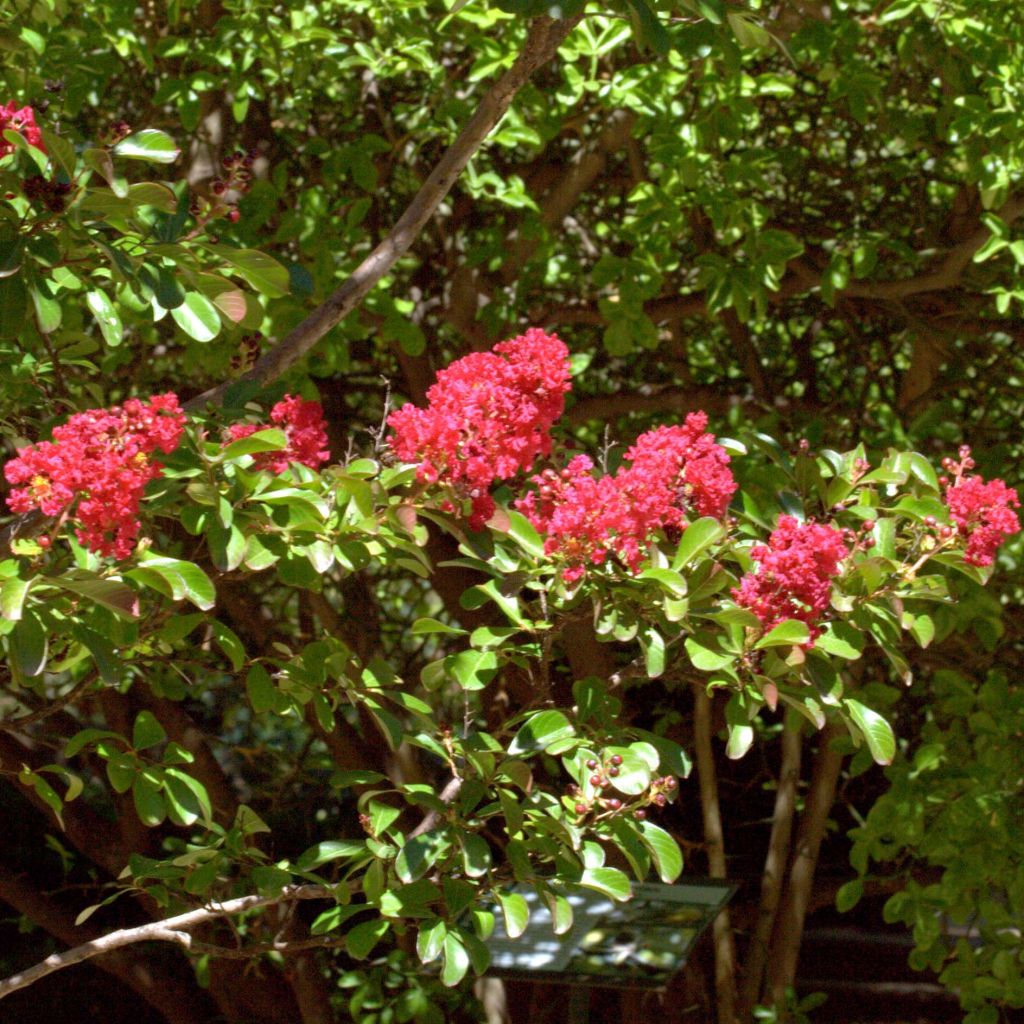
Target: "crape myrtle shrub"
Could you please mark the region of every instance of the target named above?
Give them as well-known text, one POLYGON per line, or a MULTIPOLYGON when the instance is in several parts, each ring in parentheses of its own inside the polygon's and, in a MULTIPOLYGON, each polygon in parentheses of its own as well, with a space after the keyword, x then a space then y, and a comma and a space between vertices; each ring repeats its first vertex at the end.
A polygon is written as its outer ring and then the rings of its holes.
MULTIPOLYGON (((271 898, 298 881, 329 885, 337 905, 309 915, 335 975, 371 956, 371 970, 341 975, 342 989, 391 1013, 449 1013, 448 997, 402 984, 381 994, 422 957, 452 985, 485 966, 481 943, 496 913, 512 934, 524 925, 511 879, 539 887, 560 930, 568 926, 565 894, 585 885, 617 898, 627 895, 628 873, 674 878, 688 774, 691 683, 714 692, 725 751, 735 759, 775 731, 784 708, 809 735, 834 722, 827 740, 852 755, 849 776, 894 759, 893 784, 855 833, 854 870, 841 907, 895 869, 909 878, 887 913, 915 927, 915 963, 946 972, 977 1021, 1022 999, 1017 954, 1011 945, 1022 900, 1012 771, 1001 777, 995 750, 1016 751, 1015 685, 1004 681, 999 601, 983 588, 1001 541, 1015 533, 1014 143, 991 97, 1014 91, 1012 39, 907 6, 873 23, 865 10, 844 8, 831 23, 776 24, 690 12, 638 45, 624 23, 595 14, 520 99, 418 250, 333 333, 307 369, 267 392, 240 386, 217 413, 180 402, 247 368, 385 231, 472 105, 473 90, 515 52, 506 12, 472 5, 459 18, 471 35, 465 51, 429 23, 430 7, 39 7, 8 29, 11 54, 34 54, 30 86, 11 75, 3 110, 1 343, 8 505, 19 518, 1 594, 10 675, 7 717, 25 719, 2 754, 6 774, 59 821, 52 834, 99 883, 129 869, 121 883, 145 892, 151 917, 206 899, 258 892, 271 898), (100 852, 61 836, 87 805, 140 821, 139 835, 100 852), (572 205, 571 245, 555 231, 553 171, 588 160, 572 205), (183 743, 171 707, 187 708, 204 726, 230 781, 183 743), (932 109, 936 60, 974 119, 932 109), (888 685, 924 669, 913 715, 888 685), (608 658, 572 665, 581 623, 608 658), (945 871, 938 887, 914 878, 908 849, 945 871), (387 414, 380 370, 416 399, 387 414), (888 721, 901 714, 914 761, 901 758, 888 721), (983 922, 983 942, 950 937, 950 923, 983 922), (966 792, 959 817, 936 818, 937 807, 966 792), (866 128, 881 109, 888 119, 890 142, 866 128), (593 121, 564 132, 562 122, 581 106, 593 121), (927 168, 913 141, 937 132, 927 168), (808 201, 843 182, 842 204, 808 201), (423 355, 427 337, 458 353, 423 355), (692 132, 672 104, 686 94, 692 132), (603 436, 609 418, 636 414, 603 436)), ((217 988, 218 957, 199 951, 199 975, 217 988)), ((252 946, 275 935, 258 916, 243 925, 252 946)))

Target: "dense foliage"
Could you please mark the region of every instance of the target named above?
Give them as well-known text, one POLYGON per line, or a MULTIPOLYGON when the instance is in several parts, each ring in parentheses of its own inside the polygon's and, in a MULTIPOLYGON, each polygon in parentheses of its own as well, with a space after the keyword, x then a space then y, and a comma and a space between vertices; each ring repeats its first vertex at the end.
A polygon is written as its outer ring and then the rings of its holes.
POLYGON ((210 916, 191 936, 189 956, 132 945, 100 963, 168 1020, 486 1020, 468 980, 486 970, 491 929, 522 934, 529 909, 513 882, 541 893, 557 934, 571 926, 570 894, 582 887, 625 901, 633 879, 679 877, 684 846, 701 849, 690 869, 749 879, 709 945, 707 983, 720 1022, 803 1015, 793 996, 800 936, 830 815, 852 834, 839 908, 887 892, 886 918, 913 926, 913 966, 938 972, 974 1024, 996 1023, 1024 1003, 1019 574, 1020 264, 1022 31, 1008 3, 795 4, 503 2, 183 2, 165 5, 39 0, 0 14, 0 396, 9 520, 0 565, 0 629, 8 661, 0 692, 0 776, 6 813, 29 824, 0 841, 0 896, 36 931, 0 959, 6 975, 64 946, 214 902, 254 897, 237 915, 210 916), (304 360, 261 369, 390 231, 446 150, 549 15, 564 34, 404 254, 304 360), (767 819, 753 856, 729 818, 767 819), (799 786, 801 749, 817 750, 805 789, 799 786))

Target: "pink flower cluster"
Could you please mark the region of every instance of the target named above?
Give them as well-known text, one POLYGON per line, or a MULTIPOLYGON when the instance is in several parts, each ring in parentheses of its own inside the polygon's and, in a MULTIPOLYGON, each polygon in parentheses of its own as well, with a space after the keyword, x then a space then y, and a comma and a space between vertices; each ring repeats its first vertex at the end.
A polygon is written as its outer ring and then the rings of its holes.
POLYGON ((751 555, 759 564, 757 569, 744 575, 732 595, 739 605, 751 609, 767 631, 786 619, 799 619, 808 625, 812 642, 821 633, 815 624, 829 605, 832 581, 839 573, 839 564, 849 553, 841 531, 826 525, 800 522, 790 516, 780 516, 767 545, 757 544, 751 550, 751 555))
POLYGON ((489 492, 492 485, 531 468, 537 456, 550 454, 552 443, 549 431, 564 409, 564 396, 571 388, 568 351, 562 340, 539 329, 531 329, 522 336, 497 344, 491 352, 473 353, 442 369, 427 394, 428 406, 424 409, 408 404, 391 414, 387 422, 394 432, 389 444, 399 459, 419 463, 419 479, 448 486, 457 500, 471 502, 470 528, 481 530, 496 508, 489 492))
MULTIPOLYGON (((9 130, 19 132, 32 145, 45 152, 45 146, 43 142, 41 132, 35 121, 35 114, 33 108, 27 106, 20 109, 16 109, 16 102, 12 100, 4 106, 0 106, 0 131, 9 130)), ((15 146, 0 135, 0 158, 14 152, 15 146)))
POLYGON ((279 474, 287 470, 290 463, 297 462, 315 470, 330 458, 322 406, 319 402, 305 400, 296 396, 287 395, 272 407, 270 415, 270 424, 233 424, 227 430, 232 441, 244 438, 269 427, 278 427, 283 429, 288 441, 287 448, 278 451, 257 453, 253 456, 255 468, 279 474))
POLYGON ((966 540, 965 562, 977 566, 992 565, 996 551, 1006 538, 1020 531, 1020 521, 1013 509, 1021 506, 1016 491, 999 478, 986 482, 979 476, 959 476, 945 490, 945 500, 960 537, 966 540))
POLYGON ((681 531, 690 519, 702 516, 723 517, 737 486, 729 468, 729 456, 706 430, 708 421, 705 412, 690 413, 683 425, 661 427, 641 435, 624 456, 629 463, 612 476, 593 477, 593 464, 585 455, 574 458, 560 474, 548 469, 532 479, 539 489, 516 502, 516 506, 545 537, 546 551, 565 560, 564 578, 570 581, 583 577, 588 565, 601 565, 612 553, 635 572, 646 556, 649 539, 658 530, 681 531))
POLYGON ((15 486, 6 500, 13 512, 22 513, 37 509, 49 517, 67 514, 77 500, 73 513, 78 541, 98 554, 126 559, 132 553, 139 530, 139 507, 146 485, 161 475, 162 465, 152 457, 155 452, 171 453, 179 444, 186 421, 175 394, 153 396, 148 403, 133 398, 109 409, 94 409, 73 415, 67 423, 53 430, 53 440, 28 446, 3 467, 7 481, 15 486))

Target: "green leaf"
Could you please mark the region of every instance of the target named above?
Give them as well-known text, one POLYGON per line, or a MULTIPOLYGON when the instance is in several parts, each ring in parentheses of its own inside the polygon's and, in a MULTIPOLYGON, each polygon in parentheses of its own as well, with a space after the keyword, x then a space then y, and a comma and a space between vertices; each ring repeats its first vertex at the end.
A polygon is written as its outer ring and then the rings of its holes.
POLYGON ((750 748, 754 739, 754 729, 748 724, 744 722, 729 725, 727 729, 728 739, 726 749, 726 756, 734 760, 742 758, 750 748))
POLYGON ((155 182, 141 182, 129 185, 127 199, 133 207, 152 206, 166 213, 174 214, 178 200, 173 191, 166 186, 155 182))
POLYGON ((616 868, 608 867, 598 867, 585 870, 580 879, 580 885, 602 893, 612 899, 620 902, 629 900, 633 896, 628 876, 622 871, 616 868))
POLYGON ((371 800, 369 805, 370 811, 370 832, 377 837, 382 836, 398 818, 402 814, 400 810, 377 800, 371 800))
POLYGON ((651 626, 645 626, 640 632, 638 637, 644 657, 645 670, 649 678, 659 678, 663 673, 666 666, 666 646, 664 638, 658 630, 651 626))
POLYGON ((30 286, 29 291, 31 297, 39 331, 43 334, 51 334, 60 326, 62 318, 62 308, 60 302, 55 298, 47 285, 41 282, 37 281, 30 286))
POLYGON ((444 962, 441 974, 441 980, 446 987, 454 987, 462 981, 468 971, 470 963, 469 956, 459 938, 455 933, 449 932, 445 937, 443 945, 444 962))
POLYGON ((557 742, 575 736, 575 729, 564 714, 558 711, 549 709, 534 714, 520 727, 508 749, 510 755, 540 751, 557 742))
POLYGON ((528 903, 521 894, 512 892, 498 894, 498 900, 502 910, 506 932, 509 938, 514 939, 523 934, 529 922, 530 914, 528 903))
POLYGON ((134 620, 139 615, 139 605, 138 596, 132 588, 117 580, 89 576, 73 577, 66 576, 47 578, 47 582, 52 583, 61 588, 105 607, 123 619, 134 620))
POLYGON ((857 701, 849 698, 842 701, 866 741, 875 763, 885 765, 890 764, 895 754, 895 738, 892 730, 886 719, 876 712, 857 701))
POLYGON ((132 747, 136 750, 143 750, 156 745, 166 740, 167 735, 162 725, 150 711, 142 710, 136 717, 133 729, 132 747))
POLYGON ((772 629, 755 644, 755 649, 763 649, 776 646, 789 646, 806 644, 810 639, 809 628, 805 622, 795 619, 789 619, 780 623, 772 629))
POLYGON ((26 597, 32 584, 31 580, 27 581, 15 576, 4 580, 0 593, 0 614, 3 618, 14 621, 21 620, 26 597))
POLYGON ((30 613, 24 615, 16 624, 8 639, 10 655, 14 664, 22 675, 29 678, 41 675, 47 663, 48 649, 48 636, 36 616, 30 613))
POLYGON ((246 677, 246 689, 252 709, 257 713, 273 710, 277 705, 278 692, 271 679, 269 674, 262 664, 257 663, 252 665, 246 677))
POLYGON ((446 923, 442 920, 438 919, 420 926, 417 937, 417 953, 422 963, 426 964, 436 959, 440 956, 448 933, 446 923))
POLYGON ((714 671, 731 664, 736 659, 733 654, 714 649, 705 645, 695 637, 689 637, 685 642, 685 649, 694 667, 701 671, 714 671))
POLYGON ((163 587, 157 587, 177 602, 186 599, 202 610, 208 610, 214 607, 217 592, 207 574, 197 564, 160 555, 147 555, 141 559, 139 569, 126 571, 125 575, 152 586, 152 574, 164 583, 163 587))
POLYGON ((164 132, 154 129, 145 129, 131 135, 117 143, 112 150, 116 156, 164 164, 172 163, 176 160, 180 152, 173 139, 164 132))
POLYGON ((157 784, 143 773, 139 773, 134 776, 132 784, 132 790, 133 800, 136 812, 141 822, 148 827, 154 827, 162 823, 166 816, 166 805, 161 791, 157 784))
POLYGON ((345 943, 347 951, 352 958, 359 960, 365 959, 390 928, 390 922, 385 919, 377 919, 364 922, 351 929, 346 936, 345 943))
POLYGON ((841 886, 836 895, 836 906, 839 913, 844 913, 852 909, 859 901, 863 894, 864 886, 863 879, 858 878, 850 881, 841 886))
POLYGON ((434 618, 424 617, 414 621, 409 632, 414 636, 439 634, 450 635, 465 635, 469 631, 448 625, 434 618))
POLYGON ((508 535, 515 539, 523 549, 536 558, 542 558, 544 554, 544 543, 539 533, 523 514, 510 508, 507 513, 509 521, 508 535))
POLYGON ((664 829, 648 821, 640 822, 641 840, 650 853, 653 862, 661 880, 667 884, 674 883, 681 873, 683 866, 683 859, 681 851, 674 838, 664 829))
POLYGON ((273 298, 282 297, 288 294, 290 285, 289 273, 285 267, 269 256, 260 251, 245 249, 235 250, 218 245, 215 249, 217 255, 233 266, 252 288, 264 295, 273 298))
MULTIPOLYGON (((613 787, 621 793, 632 796, 639 795, 650 786, 652 770, 648 760, 632 747, 611 746, 604 751, 605 756, 618 756, 623 758, 618 766, 618 776, 608 778, 613 787)), ((588 777, 591 773, 583 764, 584 756, 580 754, 581 761, 579 762, 582 778, 588 777)))
POLYGON ((665 56, 671 48, 671 37, 647 2, 647 0, 626 0, 633 13, 633 18, 636 35, 639 41, 660 56, 665 56))
POLYGON ((74 177, 76 158, 74 147, 62 137, 45 127, 40 126, 40 130, 44 144, 54 166, 58 167, 66 173, 69 179, 74 177))
POLYGON ((445 668, 463 690, 472 691, 483 689, 494 678, 498 670, 498 661, 496 653, 492 651, 480 651, 471 649, 445 658, 445 668))
POLYGON ((706 517, 697 520, 686 527, 672 561, 672 569, 678 571, 693 561, 709 547, 725 535, 725 529, 719 521, 712 518, 706 517))
POLYGON ((222 462, 229 462, 247 455, 258 453, 283 450, 289 446, 288 438, 285 432, 277 428, 264 428, 244 438, 233 441, 224 448, 221 457, 222 462))
POLYGON ((486 840, 478 834, 470 832, 462 835, 461 840, 463 856, 463 864, 466 875, 471 878, 477 878, 486 875, 491 868, 492 860, 491 850, 486 840))
POLYGON ((0 338, 9 339, 18 337, 24 323, 27 312, 28 293, 21 276, 0 277, 0 338))
POLYGON ((365 904, 345 904, 330 908, 322 913, 315 919, 310 927, 311 935, 322 935, 334 930, 350 918, 362 911, 368 909, 365 904))
POLYGON ((830 622, 815 642, 815 647, 825 653, 849 660, 855 660, 860 657, 864 646, 864 638, 862 633, 850 624, 838 621, 830 622))
POLYGON ((341 859, 349 859, 367 854, 366 842, 362 840, 330 840, 316 844, 305 851, 296 862, 296 868, 303 871, 311 871, 330 861, 341 859))
POLYGON ((470 960, 471 966, 475 975, 479 977, 485 973, 490 965, 490 954, 486 945, 473 933, 465 929, 459 929, 459 934, 470 960))
POLYGON ((201 782, 179 769, 171 767, 164 770, 163 787, 169 815, 175 823, 185 826, 190 825, 199 819, 208 824, 212 819, 212 808, 208 793, 201 782))
POLYGON ((104 339, 112 348, 120 345, 123 339, 123 327, 120 317, 106 293, 100 290, 92 290, 87 293, 86 302, 92 312, 104 339))
POLYGON ((395 860, 395 870, 400 880, 407 884, 415 881, 422 877, 431 869, 438 859, 447 849, 449 845, 446 834, 436 831, 430 831, 407 840, 400 850, 395 860))
POLYGON ((192 291, 186 293, 182 304, 171 310, 171 316, 184 332, 197 341, 203 343, 210 341, 219 334, 221 327, 221 320, 216 308, 211 301, 199 292, 192 291))

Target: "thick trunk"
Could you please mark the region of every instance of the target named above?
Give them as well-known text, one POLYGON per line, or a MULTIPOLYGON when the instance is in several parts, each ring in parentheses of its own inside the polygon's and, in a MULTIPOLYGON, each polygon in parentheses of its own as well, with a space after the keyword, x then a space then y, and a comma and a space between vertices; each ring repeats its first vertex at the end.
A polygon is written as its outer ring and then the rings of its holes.
MULTIPOLYGON (((692 685, 695 707, 694 725, 695 735, 694 740, 705 841, 710 877, 723 879, 727 877, 724 838, 712 741, 712 709, 711 700, 702 684, 698 682, 692 685)), ((715 983, 718 1024, 736 1024, 736 976, 734 939, 728 909, 724 909, 716 918, 713 927, 715 966, 715 983)))
POLYGON ((785 892, 773 935, 768 962, 768 991, 776 1006, 784 1006, 787 989, 794 985, 804 924, 810 901, 818 855, 834 799, 843 758, 833 747, 832 741, 845 731, 841 724, 829 723, 819 735, 819 747, 814 763, 806 805, 801 817, 785 892))

